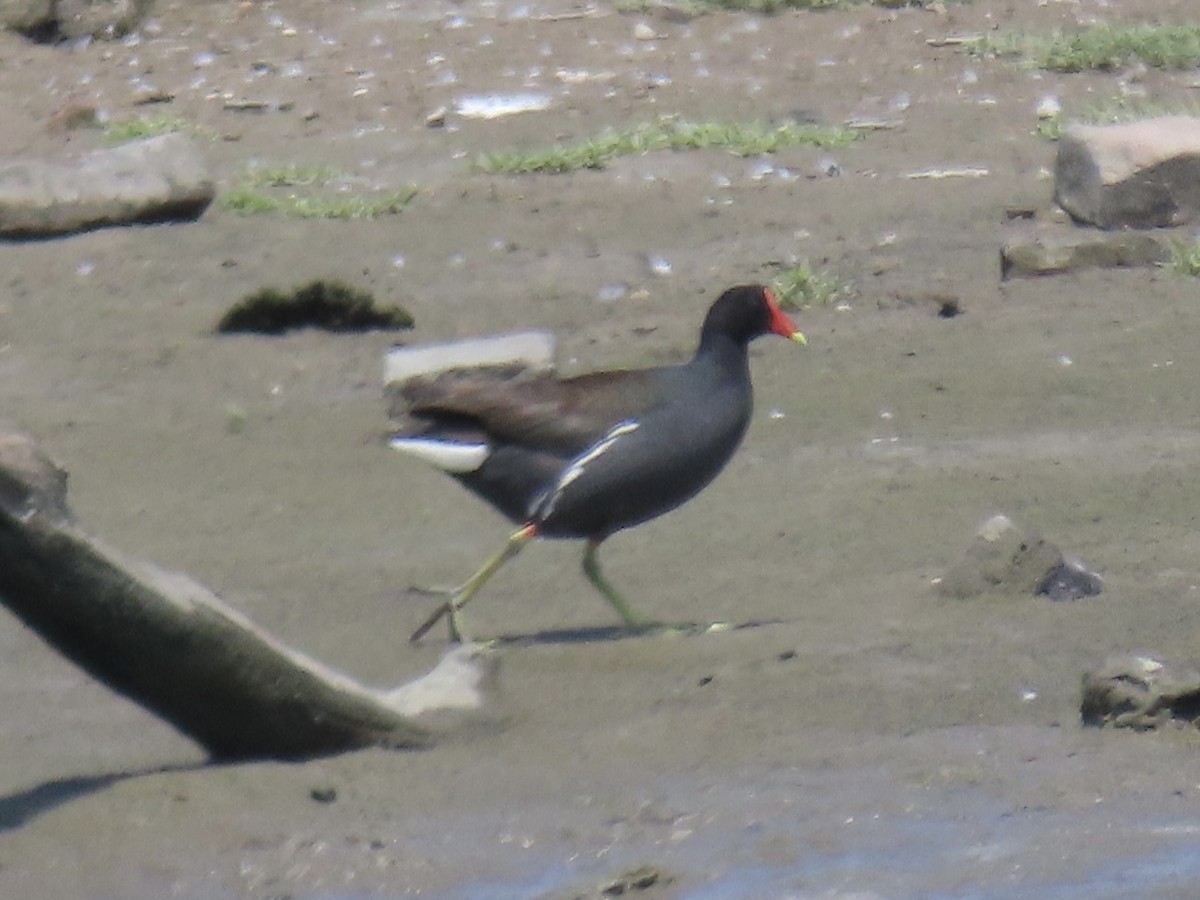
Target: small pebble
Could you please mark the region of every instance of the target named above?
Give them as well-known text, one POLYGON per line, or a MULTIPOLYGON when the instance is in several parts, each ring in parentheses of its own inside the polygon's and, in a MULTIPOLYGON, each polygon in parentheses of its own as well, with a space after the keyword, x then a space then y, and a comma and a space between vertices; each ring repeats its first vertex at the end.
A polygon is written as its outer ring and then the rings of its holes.
POLYGON ((597 299, 602 302, 614 302, 624 299, 629 296, 629 285, 622 283, 610 283, 600 287, 597 293, 597 299))
POLYGON ((337 797, 337 791, 335 787, 331 786, 322 786, 309 789, 311 799, 319 803, 327 804, 336 801, 337 797))
POLYGON ((817 171, 821 174, 827 177, 836 177, 841 175, 843 170, 837 160, 831 156, 826 155, 818 158, 816 163, 817 171))
POLYGON ((1036 108, 1036 114, 1039 120, 1047 120, 1057 118, 1062 114, 1062 105, 1058 98, 1052 95, 1044 95, 1038 102, 1036 108))

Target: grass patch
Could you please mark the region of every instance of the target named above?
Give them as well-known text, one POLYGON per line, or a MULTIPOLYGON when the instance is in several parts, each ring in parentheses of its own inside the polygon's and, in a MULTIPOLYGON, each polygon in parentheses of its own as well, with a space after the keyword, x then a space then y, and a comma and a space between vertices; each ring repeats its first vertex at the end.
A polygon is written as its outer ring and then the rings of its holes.
POLYGON ((248 167, 244 173, 244 181, 249 185, 260 188, 269 187, 324 186, 332 182, 349 179, 347 175, 332 167, 325 165, 282 164, 273 166, 257 165, 248 167))
POLYGON ((861 5, 867 0, 700 0, 695 5, 701 9, 718 9, 767 13, 774 13, 789 9, 831 9, 847 7, 854 5, 861 5))
POLYGON ((1107 101, 1089 106, 1076 115, 1069 118, 1061 115, 1039 121, 1034 131, 1038 136, 1051 141, 1058 141, 1069 122, 1091 125, 1109 125, 1130 122, 1148 118, 1175 115, 1200 116, 1200 104, 1178 105, 1171 107, 1142 98, 1118 97, 1107 101))
POLYGON ((1001 32, 983 36, 967 45, 971 53, 982 56, 1016 57, 1027 61, 1035 67, 1055 72, 1114 71, 1139 61, 1152 68, 1178 70, 1200 66, 1200 26, 1139 24, 1130 26, 1100 25, 1069 33, 1056 31, 1048 34, 1001 32))
POLYGON ((826 306, 849 294, 850 289, 848 285, 826 270, 814 269, 807 260, 797 265, 780 270, 772 281, 772 287, 780 303, 784 308, 795 309, 812 306, 826 306))
MULTIPOLYGON (((936 0, 680 0, 676 5, 693 12, 715 11, 720 10, 753 12, 769 14, 791 9, 802 10, 817 10, 844 9, 868 4, 888 8, 923 7, 931 5, 936 0)), ((624 0, 615 5, 619 12, 647 12, 655 5, 651 0, 624 0)))
POLYGON ((665 120, 654 124, 605 133, 580 143, 559 145, 544 150, 528 152, 513 151, 485 154, 476 158, 473 165, 477 171, 494 174, 562 173, 583 169, 604 169, 615 157, 667 150, 676 151, 717 148, 742 156, 765 154, 796 146, 836 147, 846 145, 862 137, 861 133, 843 128, 796 124, 791 123, 773 127, 756 124, 690 123, 665 120))
POLYGON ((372 218, 400 213, 407 207, 418 192, 414 186, 388 191, 363 192, 350 190, 351 177, 329 166, 285 164, 276 166, 251 166, 244 171, 237 185, 222 197, 225 208, 246 215, 275 214, 298 218, 344 219, 349 218, 372 218))
POLYGON ((180 117, 167 114, 110 121, 104 125, 104 140, 107 145, 114 146, 146 138, 174 132, 183 132, 194 135, 212 137, 212 133, 180 117))
POLYGON ((1172 245, 1172 257, 1171 266, 1173 271, 1181 275, 1192 277, 1200 276, 1200 242, 1192 242, 1180 241, 1172 245))

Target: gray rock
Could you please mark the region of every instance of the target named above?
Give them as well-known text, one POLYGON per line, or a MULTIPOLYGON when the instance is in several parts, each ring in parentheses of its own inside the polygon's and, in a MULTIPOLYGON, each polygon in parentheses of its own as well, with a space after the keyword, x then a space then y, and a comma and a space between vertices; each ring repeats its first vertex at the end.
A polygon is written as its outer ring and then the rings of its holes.
POLYGON ((1108 229, 1124 227, 1145 228, 1182 225, 1200 221, 1200 117, 1168 116, 1109 126, 1070 125, 1059 142, 1055 174, 1055 199, 1076 221, 1108 229))
POLYGON ((67 472, 45 454, 38 445, 25 435, 0 424, 0 505, 23 516, 40 514, 56 520, 67 520, 71 518, 67 503, 67 472))
POLYGON ((1151 730, 1170 723, 1200 725, 1200 674, 1195 669, 1170 665, 1150 657, 1130 654, 1109 659, 1102 668, 1084 674, 1081 707, 1081 717, 1084 724, 1099 727, 1107 726, 1151 730))
POLYGON ((417 375, 432 375, 449 370, 480 367, 511 367, 534 371, 552 371, 555 367, 555 341, 552 333, 540 331, 529 331, 502 335, 410 347, 394 347, 386 355, 384 385, 398 385, 417 375))
POLYGON ((153 0, 0 0, 0 26, 38 40, 53 40, 91 37, 103 40, 118 38, 136 29, 152 6, 153 0))
POLYGON ((1088 269, 1156 266, 1169 262, 1172 257, 1171 240, 1161 232, 1080 232, 1073 229, 1062 231, 1054 228, 1011 237, 1001 248, 1001 279, 1006 280, 1013 278, 1057 274, 1088 269))
POLYGON ((56 29, 55 0, 0 0, 0 23, 5 29, 32 36, 37 36, 53 33, 56 29))
POLYGON ((197 219, 215 197, 215 184, 194 142, 186 135, 177 133, 158 136, 93 153, 74 165, 32 160, 0 164, 0 238, 26 238, 55 236, 111 225, 197 219))
POLYGON ((936 584, 938 592, 945 596, 965 599, 989 593, 1003 593, 1046 596, 1053 600, 1072 600, 1101 593, 1102 580, 1075 561, 1067 559, 1059 548, 1036 533, 1019 527, 1004 515, 994 515, 982 525, 963 559, 949 570, 936 584))
POLYGON ((57 0, 56 5, 58 31, 62 37, 70 39, 88 36, 101 40, 119 38, 135 30, 147 14, 154 0, 57 0))

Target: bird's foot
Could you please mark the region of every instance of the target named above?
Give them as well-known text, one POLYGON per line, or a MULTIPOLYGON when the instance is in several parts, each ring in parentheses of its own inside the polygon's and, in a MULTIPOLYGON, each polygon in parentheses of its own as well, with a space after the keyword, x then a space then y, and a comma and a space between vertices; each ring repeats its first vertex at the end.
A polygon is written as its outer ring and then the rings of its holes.
POLYGON ((422 638, 440 621, 445 617, 448 627, 448 638, 451 643, 463 643, 469 640, 465 635, 462 623, 462 614, 460 608, 462 601, 462 590, 434 591, 430 590, 423 593, 435 594, 447 597, 447 601, 443 603, 410 635, 409 642, 417 642, 422 638))
POLYGON ((462 625, 462 617, 460 612, 456 606, 448 604, 446 615, 448 627, 448 635, 450 643, 455 643, 459 644, 464 643, 470 640, 465 634, 462 625))

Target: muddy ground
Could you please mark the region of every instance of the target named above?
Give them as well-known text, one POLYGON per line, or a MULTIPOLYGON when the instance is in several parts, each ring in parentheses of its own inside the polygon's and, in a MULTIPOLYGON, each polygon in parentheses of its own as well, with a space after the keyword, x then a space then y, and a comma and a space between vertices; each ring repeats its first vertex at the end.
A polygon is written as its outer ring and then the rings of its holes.
POLYGON ((127 119, 147 92, 173 94, 166 111, 201 126, 205 150, 226 190, 249 161, 337 165, 372 187, 417 184, 421 193, 402 215, 362 222, 241 216, 215 205, 197 224, 120 229, 0 247, 0 415, 36 436, 71 473, 71 501, 82 524, 125 551, 195 575, 284 639, 370 683, 393 684, 429 669, 444 646, 405 640, 430 607, 407 584, 459 581, 502 542, 510 526, 447 478, 382 446, 381 361, 395 334, 214 337, 211 326, 230 304, 257 288, 339 277, 413 311, 412 343, 536 326, 557 332, 567 371, 679 360, 691 352, 702 311, 726 284, 772 278, 775 263, 806 258, 854 286, 845 303, 800 312, 808 348, 763 339, 752 354, 758 408, 745 444, 718 482, 688 506, 605 545, 607 571, 640 609, 662 619, 759 624, 727 633, 684 639, 606 636, 612 613, 579 576, 577 545, 539 544, 497 577, 470 611, 480 633, 527 637, 503 649, 502 698, 492 714, 425 753, 363 752, 301 765, 206 766, 196 746, 64 662, 11 618, 0 619, 0 895, 15 897, 565 897, 588 892, 640 864, 658 868, 653 897, 1192 897, 1199 876, 1200 782, 1196 736, 1083 730, 1077 721, 1081 673, 1115 651, 1140 650, 1179 660, 1197 655, 1200 287, 1162 270, 1123 271, 1000 283, 998 257, 1010 207, 1030 207, 1049 220, 1053 145, 1033 134, 1038 99, 1055 94, 1069 113, 1131 91, 1166 105, 1195 102, 1197 72, 1044 75, 927 40, 1000 26, 1036 29, 1104 21, 1187 21, 1189 2, 977 2, 940 11, 863 8, 817 14, 671 16, 503 0, 494 3, 161 3, 139 41, 45 48, 0 35, 0 152, 61 157, 99 145, 99 134, 55 127, 73 103, 127 119), (698 120, 901 119, 847 149, 791 149, 772 159, 785 175, 719 151, 622 159, 605 171, 515 178, 472 174, 473 153, 582 138, 667 114, 698 120), (1071 604, 1001 596, 966 602, 938 598, 930 582, 961 556, 977 523, 997 511, 1041 530, 1105 576, 1103 596, 1071 604), (531 90, 551 94, 552 108, 490 121, 454 112, 465 95, 531 90), (917 169, 986 166, 983 177, 909 179, 917 169), (956 296, 963 314, 941 319, 929 294, 956 296), (273 112, 226 111, 224 99, 266 100, 273 112), (438 107, 450 109, 445 128, 425 126, 438 107))

